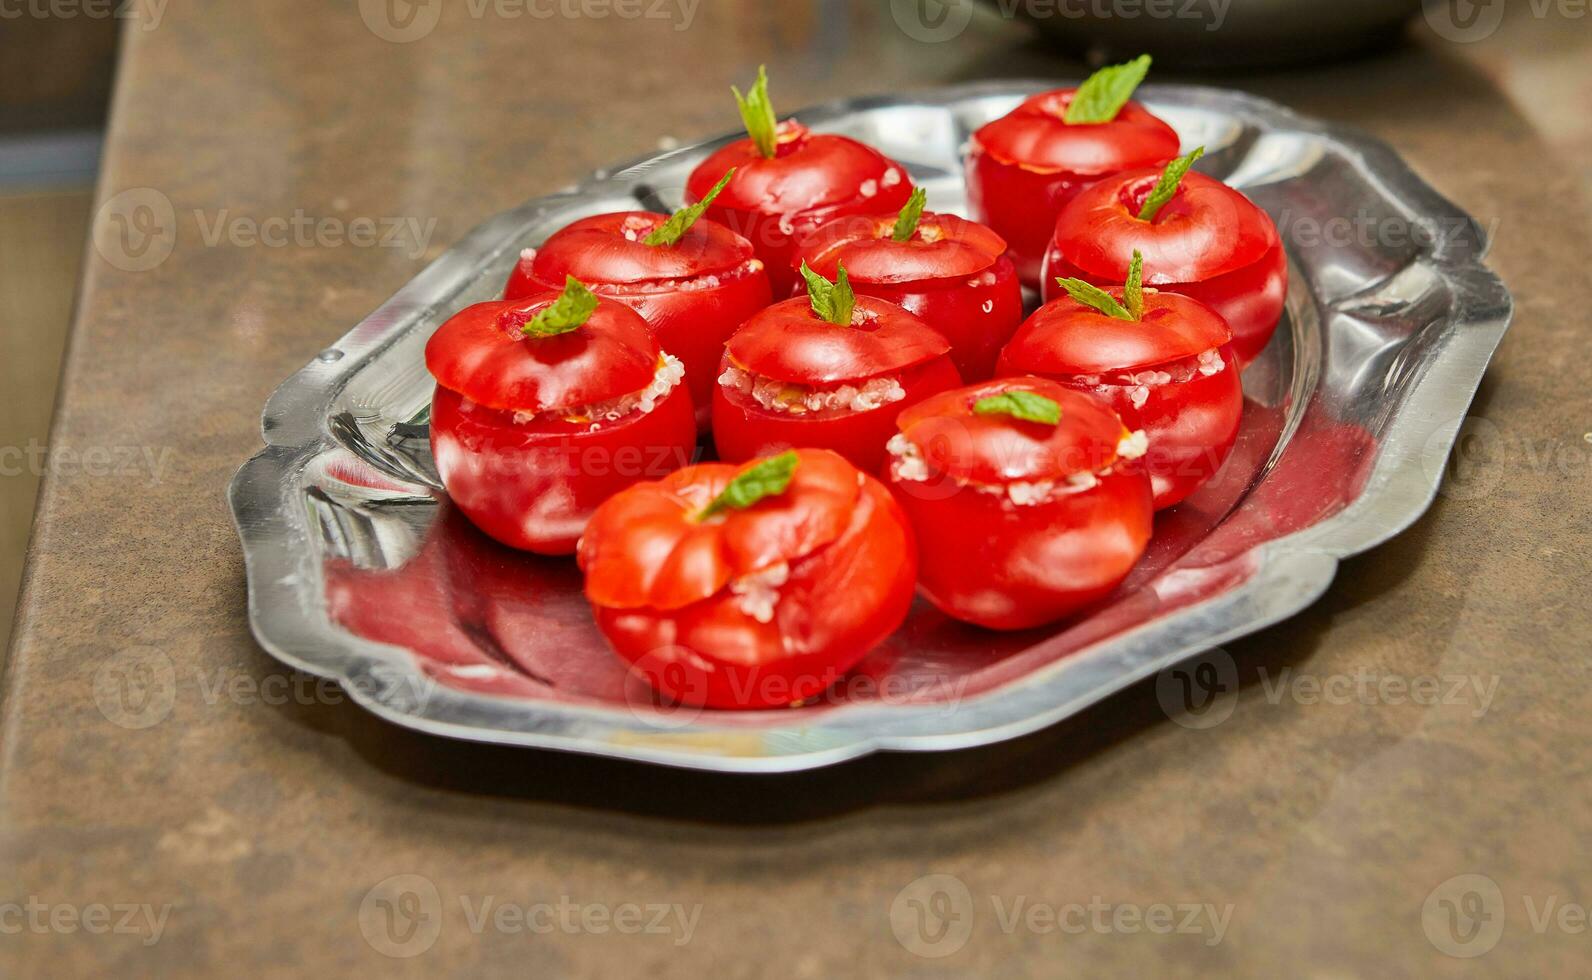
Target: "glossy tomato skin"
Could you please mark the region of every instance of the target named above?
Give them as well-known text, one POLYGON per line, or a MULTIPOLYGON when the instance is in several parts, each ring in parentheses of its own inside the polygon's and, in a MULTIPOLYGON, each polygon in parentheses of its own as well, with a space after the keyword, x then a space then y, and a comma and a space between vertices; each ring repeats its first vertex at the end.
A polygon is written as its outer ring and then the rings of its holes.
POLYGON ((1009 114, 981 127, 970 140, 966 164, 969 199, 973 215, 1005 238, 1022 282, 1038 286, 1042 261, 1060 211, 1075 196, 1096 181, 1122 171, 1147 166, 1161 166, 1178 154, 1180 140, 1170 126, 1131 100, 1111 123, 1069 126, 1061 119, 1076 90, 1063 89, 1034 95, 1009 114))
POLYGON ((581 219, 550 237, 541 249, 526 250, 510 275, 504 297, 511 300, 549 290, 562 290, 565 276, 572 274, 598 294, 621 302, 638 312, 653 327, 661 347, 682 361, 701 431, 707 430, 711 396, 724 341, 747 319, 771 303, 772 295, 767 273, 748 241, 708 219, 700 218, 677 244, 650 247, 641 240, 668 216, 646 212, 620 212, 581 219))
POLYGON ((896 304, 940 331, 952 345, 951 358, 963 380, 972 381, 990 377, 1000 349, 1023 319, 1021 287, 1011 260, 1002 255, 987 272, 968 280, 943 284, 927 281, 905 286, 878 284, 858 284, 858 290, 896 304))
MULTIPOLYGON (((714 390, 712 408, 715 445, 720 459, 737 462, 775 453, 797 446, 833 450, 867 473, 880 473, 886 458, 885 445, 894 434, 896 414, 930 395, 959 386, 961 379, 948 356, 941 356, 927 363, 909 368, 897 375, 906 395, 903 399, 864 412, 840 411, 797 415, 769 410, 745 393, 721 384, 714 390)), ((731 365, 727 354, 723 366, 731 365)))
POLYGON ((1215 475, 1229 456, 1239 431, 1243 407, 1242 382, 1226 324, 1214 310, 1187 297, 1158 290, 1146 290, 1144 319, 1127 322, 1103 315, 1064 296, 1045 305, 1025 322, 1002 354, 996 372, 1002 376, 1037 375, 1107 400, 1128 428, 1145 431, 1149 449, 1140 464, 1151 477, 1155 507, 1160 510, 1179 503, 1215 475))
POLYGON ((898 306, 868 295, 857 295, 850 325, 831 324, 815 314, 806 296, 774 304, 744 324, 726 343, 723 371, 714 394, 713 420, 714 438, 721 459, 737 461, 792 447, 808 446, 834 450, 867 472, 878 472, 896 413, 924 397, 961 383, 947 355, 952 347, 940 333, 898 306), (832 390, 844 385, 859 388, 876 379, 894 379, 903 388, 903 397, 866 411, 837 408, 799 414, 771 410, 730 382, 733 369, 779 385, 791 385, 806 389, 832 390))
MULTIPOLYGON (((1241 370, 1253 362, 1267 346, 1279 323, 1287 292, 1287 257, 1280 244, 1269 249, 1256 261, 1233 271, 1204 280, 1162 283, 1158 288, 1196 299, 1220 313, 1233 330, 1233 355, 1241 370)), ((1046 263, 1047 282, 1053 283, 1055 277, 1079 278, 1108 289, 1122 284, 1110 282, 1110 277, 1089 274, 1052 252, 1046 263)), ((1053 298, 1057 288, 1053 286, 1043 291, 1047 300, 1053 298)))
POLYGON ((896 214, 914 189, 906 169, 869 146, 841 135, 813 134, 794 120, 780 125, 775 157, 763 158, 750 139, 735 140, 708 157, 688 176, 687 199, 699 202, 731 167, 736 173, 705 214, 748 239, 767 268, 775 297, 789 295, 797 277, 790 263, 801 240, 825 223, 852 215, 896 214))
POLYGON ((1123 467, 1102 478, 1098 486, 1041 504, 1018 506, 989 493, 963 487, 944 497, 918 496, 919 487, 891 477, 890 484, 920 539, 919 588, 926 598, 949 616, 990 629, 1015 631, 1055 621, 1111 593, 1141 557, 1152 531, 1153 513, 1147 481, 1137 467, 1123 467))
POLYGON ((1127 256, 1137 249, 1144 257, 1144 282, 1163 290, 1191 296, 1222 314, 1233 333, 1233 349, 1241 368, 1252 362, 1266 346, 1279 323, 1287 291, 1287 258, 1272 218, 1236 190, 1202 174, 1189 172, 1177 193, 1151 223, 1139 220, 1136 214, 1160 174, 1154 170, 1140 170, 1102 181, 1076 197, 1059 215, 1045 260, 1041 293, 1047 301, 1061 294, 1055 278, 1078 278, 1107 289, 1121 285, 1127 276, 1127 256))
MULTIPOLYGON (((902 623, 911 604, 917 559, 916 543, 899 505, 877 480, 863 475, 831 454, 802 450, 799 467, 823 467, 850 490, 830 499, 820 514, 809 514, 804 503, 774 527, 729 530, 729 522, 765 520, 755 506, 742 516, 731 516, 724 527, 688 526, 690 516, 660 516, 655 503, 638 519, 629 494, 595 516, 579 554, 597 624, 613 649, 670 702, 720 709, 756 709, 788 706, 821 694, 902 623), (704 562, 680 560, 681 553, 710 552, 716 561, 741 560, 763 567, 772 559, 787 569, 770 612, 763 620, 747 611, 733 586, 710 574, 706 585, 699 581, 704 562), (623 552, 631 568, 616 575, 602 571, 604 550, 623 552), (827 532, 814 536, 812 527, 826 525, 827 532)), ((705 463, 663 482, 704 488, 690 497, 686 512, 710 498, 735 467, 705 463), (718 472, 710 487, 698 474, 718 472)))
POLYGON ((901 414, 901 436, 922 454, 921 471, 910 473, 899 457, 893 457, 886 480, 920 539, 919 591, 946 615, 987 628, 1006 630, 1029 628, 1059 619, 1111 593, 1141 557, 1152 532, 1153 512, 1149 482, 1138 461, 1120 457, 1114 441, 1129 433, 1100 399, 1039 378, 1001 379, 948 392, 901 414), (967 409, 981 397, 1017 388, 1051 398, 1060 404, 1062 422, 1054 431, 1035 423, 970 415, 967 409), (1038 499, 1017 503, 999 476, 1004 473, 1027 483, 1042 481, 1064 486, 1070 473, 1092 473, 1092 486, 1047 493, 1038 499))
POLYGON ((439 474, 453 502, 480 528, 506 545, 545 554, 569 554, 591 510, 616 490, 689 461, 695 446, 695 417, 687 387, 679 382, 647 409, 642 405, 614 420, 571 415, 593 407, 612 412, 652 387, 667 362, 651 327, 629 307, 603 298, 581 326, 552 336, 526 337, 523 327, 558 299, 558 293, 547 292, 517 300, 473 304, 448 319, 426 343, 425 364, 437 383, 432 402, 431 443, 439 474))
POLYGON ((1076 390, 1092 393, 1108 401, 1130 428, 1143 430, 1151 443, 1141 466, 1151 477, 1155 509, 1162 510, 1181 502, 1215 475, 1230 454, 1240 428, 1243 400, 1238 367, 1229 345, 1220 351, 1225 370, 1209 376, 1200 373, 1194 361, 1184 361, 1136 372, 1141 379, 1156 373, 1171 373, 1174 380, 1148 384, 1102 383, 1096 377, 1045 375, 1076 390))
POLYGON ((615 422, 602 423, 592 432, 588 423, 515 422, 514 413, 470 403, 457 392, 438 386, 432 400, 431 443, 439 474, 453 502, 478 527, 497 540, 512 547, 547 555, 571 555, 586 523, 597 506, 613 494, 641 480, 657 478, 690 462, 695 448, 695 419, 687 388, 681 383, 650 412, 635 412, 615 422))
POLYGON ((821 227, 803 242, 792 262, 798 269, 803 262, 832 281, 843 264, 855 291, 896 304, 924 321, 951 342, 951 358, 964 381, 990 377, 999 349, 1023 321, 1021 288, 1005 242, 990 229, 957 217, 924 212, 913 238, 903 243, 893 240, 895 216, 844 219, 821 227))

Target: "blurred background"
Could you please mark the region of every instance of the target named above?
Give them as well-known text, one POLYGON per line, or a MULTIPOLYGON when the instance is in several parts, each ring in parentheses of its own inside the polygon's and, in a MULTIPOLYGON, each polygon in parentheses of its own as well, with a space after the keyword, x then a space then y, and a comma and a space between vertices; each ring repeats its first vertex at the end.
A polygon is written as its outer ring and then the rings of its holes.
POLYGON ((16 593, 38 484, 59 369, 85 246, 101 143, 113 81, 120 22, 114 18, 32 16, 20 7, 0 22, 0 446, 8 450, 0 463, 0 636, 9 636, 16 593))
MULTIPOLYGON (((810 72, 866 36, 883 77, 915 76, 907 67, 915 59, 944 59, 942 75, 963 78, 1022 76, 1078 79, 1092 65, 1149 51, 1158 58, 1152 81, 1199 81, 1240 86, 1330 119, 1336 100, 1353 100, 1362 110, 1369 101, 1388 125, 1453 110, 1454 103, 1508 107, 1530 131, 1529 144, 1551 152, 1581 191, 1592 188, 1592 132, 1585 107, 1592 102, 1585 0, 1429 0, 1424 10, 1419 0, 867 0, 784 0, 776 18, 752 2, 697 12, 697 16, 739 23, 750 65, 765 51, 808 51, 787 71, 810 72)), ((108 5, 95 15, 86 4, 32 0, 0 8, 0 393, 0 637, 9 636, 16 592, 47 446, 51 410, 89 226, 101 143, 110 113, 120 32, 150 27, 139 3, 108 5)), ((394 24, 448 0, 359 0, 360 15, 386 2, 394 24)), ((467 230, 446 219, 433 253, 467 230)), ((158 8, 173 30, 185 31, 181 8, 158 8)), ((230 53, 236 71, 251 71, 248 51, 230 53)), ((721 79, 695 79, 689 88, 720 91, 721 79)), ((184 36, 184 49, 203 50, 204 38, 184 36)), ((505 134, 503 153, 528 134, 505 134)), ((305 125, 344 125, 348 120, 306 120, 305 125)), ((856 80, 837 78, 817 83, 819 89, 856 80)), ((673 134, 682 140, 713 135, 705 132, 673 134)), ((728 122, 715 105, 709 118, 728 122)))

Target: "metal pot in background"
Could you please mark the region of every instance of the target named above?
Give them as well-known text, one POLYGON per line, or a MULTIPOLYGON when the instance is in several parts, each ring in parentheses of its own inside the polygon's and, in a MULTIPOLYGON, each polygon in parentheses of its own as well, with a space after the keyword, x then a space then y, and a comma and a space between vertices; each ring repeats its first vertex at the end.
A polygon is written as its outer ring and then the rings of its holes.
MULTIPOLYGON (((1148 52, 1162 65, 1201 68, 1269 67, 1337 59, 1385 46, 1401 36, 1405 23, 1421 8, 1423 0, 985 0, 985 6, 1004 16, 1030 21, 1069 52, 1092 62, 1116 61, 1148 52)), ((921 3, 945 3, 949 0, 917 0, 921 3)))

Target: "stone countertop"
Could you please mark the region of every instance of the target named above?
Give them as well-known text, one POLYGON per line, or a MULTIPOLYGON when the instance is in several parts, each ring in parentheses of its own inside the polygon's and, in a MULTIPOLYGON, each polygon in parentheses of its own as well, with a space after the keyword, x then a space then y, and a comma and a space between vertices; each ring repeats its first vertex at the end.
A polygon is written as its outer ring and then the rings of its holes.
POLYGON ((239 0, 129 21, 99 193, 104 202, 71 340, 24 594, 5 674, 0 767, 0 972, 8 976, 306 974, 613 976, 913 975, 1555 976, 1585 971, 1592 899, 1588 576, 1592 576, 1592 373, 1585 346, 1592 35, 1571 10, 1514 8, 1495 35, 1472 45, 1444 42, 1418 23, 1401 49, 1341 66, 1220 79, 1389 140, 1432 182, 1496 232, 1492 263, 1517 296, 1518 316, 1478 396, 1455 482, 1414 528, 1343 567, 1335 586, 1305 614, 1228 647, 1245 683, 1226 722, 1201 731, 1171 723, 1143 684, 1057 727, 996 747, 934 756, 884 756, 800 776, 730 778, 430 739, 382 723, 264 655, 245 626, 243 565, 223 496, 234 469, 259 448, 258 413, 269 391, 481 219, 607 163, 733 127, 728 89, 768 60, 778 106, 1004 75, 1076 77, 1022 27, 982 12, 956 42, 928 46, 903 34, 885 4, 580 4, 581 16, 532 17, 552 4, 452 4, 422 38, 430 5, 394 6, 421 21, 380 21, 381 3, 239 0), (114 724, 104 706, 128 663, 170 662, 176 700, 147 728, 114 724), (395 231, 386 246, 315 233, 323 218, 352 233, 358 218, 395 231), (1431 678, 1441 693, 1418 704, 1398 687, 1431 678))

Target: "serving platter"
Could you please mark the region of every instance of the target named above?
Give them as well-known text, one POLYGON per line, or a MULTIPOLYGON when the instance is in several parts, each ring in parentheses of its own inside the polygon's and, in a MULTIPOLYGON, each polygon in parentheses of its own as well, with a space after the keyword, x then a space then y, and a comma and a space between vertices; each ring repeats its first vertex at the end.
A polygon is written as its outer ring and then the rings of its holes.
MULTIPOLYGON (((940 751, 1007 739, 1058 721, 1144 677, 1299 611, 1329 586, 1339 561, 1396 535, 1430 506, 1460 423, 1513 311, 1508 291, 1482 263, 1487 243, 1483 227, 1428 186, 1384 144, 1242 93, 1205 87, 1146 85, 1136 97, 1177 129, 1185 149, 1207 147, 1197 169, 1239 187, 1274 217, 1290 254, 1290 284, 1283 326, 1245 377, 1246 411, 1237 447, 1219 476, 1179 507, 1160 514, 1149 553, 1115 595, 1084 614, 1045 629, 999 634, 954 623, 920 600, 899 632, 823 698, 779 711, 722 712, 666 703, 611 654, 592 623, 574 562, 515 553, 485 538, 445 502, 426 438, 431 383, 421 355, 430 333, 462 306, 497 297, 518 253, 579 216, 624 209, 674 210, 690 169, 731 135, 595 174, 570 191, 532 201, 483 223, 274 392, 261 420, 266 447, 236 473, 229 494, 247 565, 250 624, 261 645, 290 667, 338 680, 360 705, 393 722, 439 735, 730 772, 783 771, 822 766, 881 750, 940 751)), ((906 166, 933 210, 967 214, 960 159, 969 133, 1053 82, 994 82, 836 103, 795 113, 807 126, 867 141, 906 166)))

